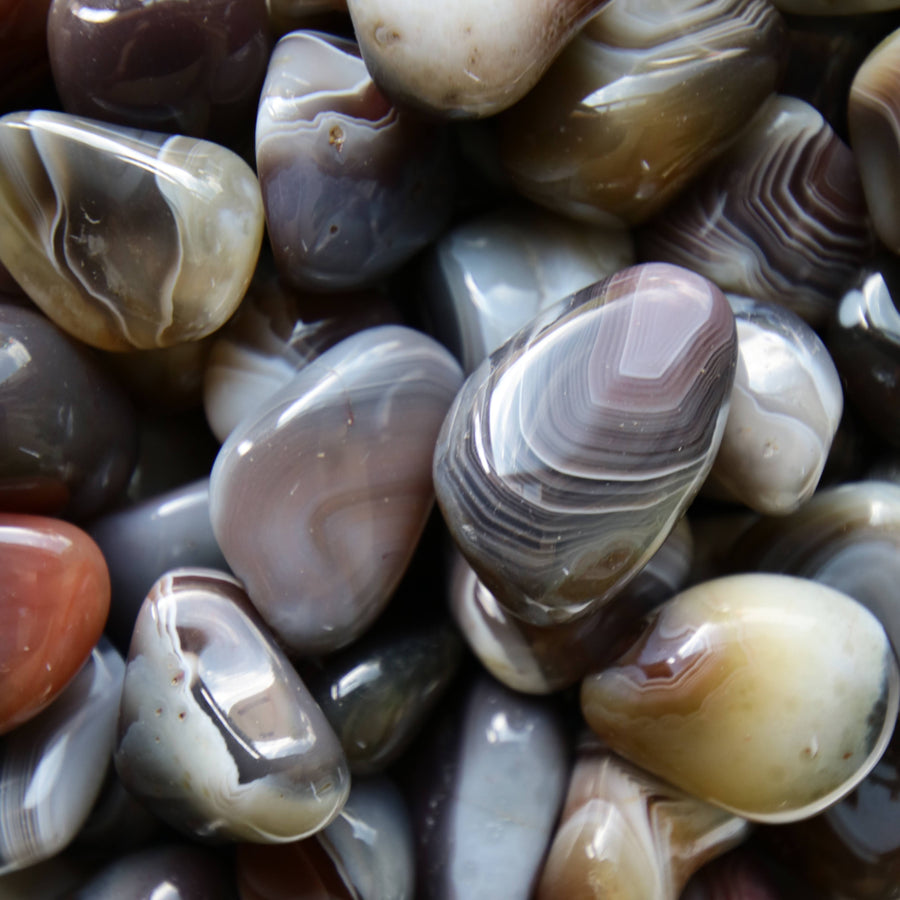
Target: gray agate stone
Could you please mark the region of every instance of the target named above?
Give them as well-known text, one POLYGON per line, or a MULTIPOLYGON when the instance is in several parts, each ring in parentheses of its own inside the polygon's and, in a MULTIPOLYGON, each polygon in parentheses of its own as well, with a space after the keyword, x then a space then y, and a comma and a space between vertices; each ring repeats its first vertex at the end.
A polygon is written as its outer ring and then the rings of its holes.
POLYGON ((354 42, 322 33, 297 31, 282 37, 273 51, 261 98, 256 129, 256 156, 269 234, 279 273, 296 287, 318 290, 341 290, 368 284, 397 268, 438 235, 451 211, 452 194, 445 132, 437 125, 421 122, 394 108, 375 86, 354 42))
POLYGON ((434 731, 431 755, 419 759, 414 819, 419 851, 419 895, 426 900, 529 900, 540 872, 541 861, 564 798, 569 769, 569 749, 562 723, 555 709, 544 700, 522 696, 505 688, 483 675, 470 688, 455 711, 434 731))
POLYGON ((203 569, 179 569, 161 578, 150 592, 137 620, 128 661, 119 720, 119 738, 115 756, 117 772, 127 788, 174 828, 197 837, 278 843, 300 839, 325 827, 338 814, 349 792, 349 771, 337 738, 292 666, 266 630, 238 582, 224 573, 203 569))
POLYGON ((735 321, 724 295, 705 278, 674 266, 652 264, 630 268, 577 294, 521 330, 471 375, 446 419, 435 454, 434 477, 438 501, 456 543, 488 590, 515 615, 537 625, 559 624, 590 613, 631 580, 662 543, 701 486, 713 462, 724 428, 736 356, 735 321))
POLYGON ((406 569, 433 503, 430 462, 438 432, 462 380, 458 365, 446 350, 426 335, 401 326, 382 326, 350 336, 313 361, 231 434, 219 453, 211 477, 211 514, 214 531, 230 567, 246 586, 249 596, 282 642, 297 654, 320 654, 340 648, 363 633, 383 609, 406 569))
POLYGON ((729 499, 734 499, 765 515, 789 514, 812 496, 823 470, 843 411, 843 396, 839 374, 822 341, 804 321, 783 307, 730 295, 729 300, 735 316, 738 339, 738 360, 729 414, 721 446, 710 476, 712 484, 729 499))
POLYGON ((633 241, 628 231, 602 228, 576 223, 523 204, 484 214, 444 234, 430 254, 427 272, 427 289, 430 311, 438 337, 454 352, 468 375, 493 351, 537 315, 569 295, 612 274, 634 262, 633 241))
POLYGON ((56 855, 75 838, 100 793, 115 743, 115 725, 125 668, 122 658, 105 639, 101 640, 83 667, 68 686, 41 715, 5 736, 0 744, 0 875, 26 867, 56 855))

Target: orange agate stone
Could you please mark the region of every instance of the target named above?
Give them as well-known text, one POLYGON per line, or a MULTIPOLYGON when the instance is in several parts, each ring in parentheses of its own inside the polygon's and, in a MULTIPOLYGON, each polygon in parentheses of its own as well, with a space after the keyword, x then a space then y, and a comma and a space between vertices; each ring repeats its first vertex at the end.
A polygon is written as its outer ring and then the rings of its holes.
POLYGON ((0 734, 5 733, 42 711, 78 672, 101 635, 109 612, 110 584, 105 558, 93 540, 82 530, 62 520, 26 515, 4 514, 0 516, 0 734))

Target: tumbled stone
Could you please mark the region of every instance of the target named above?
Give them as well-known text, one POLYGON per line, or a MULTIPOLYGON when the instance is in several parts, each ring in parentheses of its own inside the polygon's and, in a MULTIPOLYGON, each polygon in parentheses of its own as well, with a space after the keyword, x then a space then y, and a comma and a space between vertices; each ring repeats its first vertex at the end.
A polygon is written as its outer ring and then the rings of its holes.
POLYGON ((138 617, 130 648, 121 705, 115 762, 120 779, 133 794, 173 827, 195 837, 280 843, 308 836, 329 824, 341 809, 350 787, 346 760, 335 735, 294 669, 263 625, 236 579, 209 569, 177 569, 162 578, 154 585, 138 617))
POLYGON ((434 476, 437 497, 453 538, 488 590, 515 615, 537 625, 558 624, 590 613, 633 578, 656 551, 701 486, 715 457, 724 427, 736 356, 734 319, 725 297, 706 279, 672 265, 648 265, 629 268, 572 296, 518 332, 469 377, 446 419, 435 453, 434 476))

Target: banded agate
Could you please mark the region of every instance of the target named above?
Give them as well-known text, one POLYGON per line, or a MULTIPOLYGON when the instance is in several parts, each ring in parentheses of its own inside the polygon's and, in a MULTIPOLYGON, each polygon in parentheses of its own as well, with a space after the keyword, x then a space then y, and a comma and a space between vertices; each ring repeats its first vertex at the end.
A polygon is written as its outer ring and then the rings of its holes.
POLYGON ((471 375, 450 410, 438 440, 434 463, 435 492, 452 536, 486 588, 512 613, 536 625, 560 624, 590 613, 627 584, 660 546, 702 484, 712 464, 724 428, 736 356, 734 319, 725 297, 706 279, 678 267, 651 264, 627 269, 572 296, 518 332, 471 375))
POLYGON ((705 582, 683 592, 663 606, 615 664, 587 678, 582 684, 582 709, 589 726, 619 754, 694 796, 754 821, 781 823, 811 817, 848 793, 870 772, 885 751, 897 717, 900 677, 890 644, 878 620, 861 604, 825 585, 784 575, 746 574, 705 582))
POLYGON ((217 458, 210 479, 210 511, 214 533, 230 567, 246 586, 252 600, 281 641, 295 654, 318 655, 336 650, 360 637, 384 608, 409 563, 433 503, 430 463, 440 426, 461 382, 460 368, 447 351, 428 336, 401 326, 386 325, 353 334, 311 362, 228 437, 217 458))
POLYGON ((702 865, 733 847, 749 836, 749 822, 682 792, 614 755, 596 739, 586 738, 579 749, 561 816, 544 864, 535 900, 590 897, 624 900, 677 900, 691 875, 702 865))
POLYGON ((452 117, 481 117, 493 115, 517 102, 536 84, 547 68, 580 27, 606 0, 498 0, 488 5, 471 0, 427 6, 408 0, 348 0, 347 4, 365 63, 380 88, 399 104, 412 106, 431 114, 452 117))
POLYGON ((269 236, 280 276, 297 288, 325 291, 343 290, 367 285, 396 269, 437 236, 451 213, 452 175, 445 131, 439 125, 419 121, 391 105, 374 84, 354 42, 322 33, 299 31, 283 36, 272 53, 259 106, 256 128, 256 156, 269 236))
POLYGON ((639 237, 639 256, 646 260, 660 260, 684 266, 709 278, 725 291, 787 306, 814 326, 823 325, 875 246, 853 154, 812 106, 793 98, 780 96, 770 99, 759 111, 738 141, 639 237))
POLYGON ((501 117, 501 157, 516 188, 530 199, 557 212, 600 224, 638 225, 659 211, 728 145, 779 83, 786 55, 786 32, 781 18, 766 0, 617 0, 600 8, 528 96, 501 117))
POLYGON ((115 765, 124 786, 171 826, 193 837, 279 843, 301 839, 327 826, 339 812, 349 793, 349 771, 338 740, 293 667, 263 625, 238 581, 226 574, 206 569, 175 569, 154 584, 137 618, 128 658, 119 717, 115 765))
POLYGON ((235 154, 211 142, 109 126, 61 113, 39 111, 8 114, 0 122, 0 259, 30 298, 59 326, 83 342, 108 350, 152 349, 203 337, 220 327, 236 309, 249 282, 260 249, 264 221, 258 183, 251 169, 235 154))
POLYGON ((804 321, 782 306, 732 296, 728 298, 735 315, 738 339, 738 359, 730 410, 722 443, 710 475, 710 483, 721 494, 765 515, 784 515, 798 508, 813 495, 822 472, 844 408, 840 377, 822 341, 804 321))

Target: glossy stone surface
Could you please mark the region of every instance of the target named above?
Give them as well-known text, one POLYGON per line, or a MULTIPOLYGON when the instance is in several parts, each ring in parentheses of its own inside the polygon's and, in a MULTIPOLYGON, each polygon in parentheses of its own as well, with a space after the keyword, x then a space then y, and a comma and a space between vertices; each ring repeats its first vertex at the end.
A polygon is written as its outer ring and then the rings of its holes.
POLYGON ((272 54, 260 102, 256 128, 256 157, 270 238, 278 271, 291 285, 312 290, 342 290, 368 284, 394 270, 439 234, 451 211, 452 183, 444 131, 439 126, 422 122, 394 108, 373 83, 354 42, 322 33, 298 31, 281 38, 272 54))
POLYGON ((447 417, 435 452, 434 475, 437 498, 454 539, 488 590, 515 615, 537 625, 559 624, 589 613, 623 587, 654 554, 700 487, 711 466, 724 428, 736 354, 734 320, 724 296, 704 278, 670 265, 631 267, 577 294, 522 329, 470 376, 447 417))
POLYGON ((629 584, 593 613, 569 623, 543 627, 530 624, 506 612, 458 552, 453 553, 448 586, 448 598, 452 613, 470 648, 489 672, 499 681, 517 691, 535 694, 546 694, 568 687, 614 659, 617 643, 651 609, 675 595, 684 585, 689 572, 693 553, 693 539, 686 519, 682 519, 647 563, 629 584))
POLYGON ((270 48, 266 0, 156 0, 152 4, 136 0, 92 0, 90 7, 81 0, 53 0, 47 25, 47 36, 54 79, 67 112, 112 123, 174 134, 224 137, 240 135, 251 126, 270 48))
POLYGON ((780 82, 786 50, 786 32, 780 15, 764 0, 615 0, 599 10, 525 99, 501 117, 501 151, 503 163, 518 190, 535 202, 572 217, 601 224, 638 225, 660 210, 728 145, 780 82))
POLYGON ((846 794, 868 774, 885 750, 898 713, 898 667, 884 631, 873 614, 847 596, 815 582, 778 575, 748 574, 706 582, 683 592, 664 605, 618 662, 583 681, 582 708, 589 725, 618 753, 691 794, 751 819, 777 823, 809 818, 846 794))
POLYGON ((398 790, 385 778, 355 780, 347 802, 336 820, 312 839, 280 846, 240 845, 237 851, 237 880, 242 900, 336 900, 413 900, 415 876, 413 835, 406 806, 398 790))
POLYGON ((116 718, 125 667, 122 659, 106 640, 102 640, 69 685, 44 713, 0 740, 0 874, 26 867, 57 854, 75 837, 100 792, 114 746, 116 718))
MULTIPOLYGON (((796 891, 786 893, 765 867, 757 855, 740 848, 725 855, 704 866, 691 880, 682 895, 681 900, 789 900, 807 900, 807 894, 799 895, 796 891)), ((785 832, 789 829, 778 829, 785 832)))
POLYGON ((619 900, 678 900, 690 875, 708 861, 744 840, 751 828, 746 821, 684 793, 617 757, 597 740, 587 739, 579 750, 562 813, 542 873, 535 900, 554 900, 558 898, 607 897, 619 900))
POLYGON ((821 582, 852 597, 872 611, 882 623, 896 650, 900 652, 900 603, 897 596, 897 585, 900 578, 900 485, 880 480, 844 484, 820 491, 802 508, 784 519, 764 519, 747 531, 739 542, 739 553, 734 560, 737 565, 762 571, 790 574, 821 582))
POLYGON ((209 569, 177 569, 162 578, 154 585, 138 617, 129 654, 122 699, 115 762, 121 780, 134 795, 176 829, 197 837, 278 843, 304 838, 333 821, 349 792, 349 772, 337 739, 298 675, 266 630, 235 578, 209 569))
POLYGON ((565 794, 569 766, 567 745, 562 724, 551 704, 515 693, 483 676, 473 683, 454 712, 433 733, 432 754, 417 760, 414 823, 419 852, 418 889, 423 900, 529 900, 539 877, 541 861, 565 794))
POLYGON ((353 774, 364 775, 382 771, 397 761, 420 731, 433 708, 451 684, 462 660, 462 644, 456 631, 446 622, 404 626, 395 615, 362 640, 324 661, 320 669, 307 675, 307 684, 340 739, 353 774))
POLYGON ((430 462, 438 431, 462 379, 459 368, 448 352, 426 335, 401 326, 383 326, 354 334, 309 363, 295 378, 230 435, 216 461, 209 484, 213 530, 229 564, 272 629, 290 649, 302 655, 333 651, 359 637, 381 612, 405 571, 433 502, 430 462))
POLYGON ((106 515, 91 523, 90 533, 102 551, 108 564, 112 588, 112 599, 106 631, 124 653, 128 651, 134 624, 141 606, 154 583, 169 570, 185 566, 228 569, 213 533, 209 515, 209 479, 201 479, 106 515))
POLYGON ((5 514, 0 515, 0 735, 18 726, 47 707, 83 666, 103 631, 110 603, 110 583, 106 564, 98 547, 81 529, 63 521, 41 517, 5 514))
POLYGON ((137 424, 132 406, 120 389, 85 351, 35 310, 3 301, 0 305, 0 432, 0 510, 66 516, 78 519, 93 515, 123 493, 134 466, 137 449, 137 424))
POLYGON ((547 2, 522 2, 518 0, 498 0, 487 7, 472 0, 426 7, 409 0, 348 0, 348 7, 365 62, 380 88, 395 100, 433 114, 454 117, 491 116, 521 99, 535 84, 561 50, 603 0, 551 0, 547 2))
POLYGON ((238 312, 214 341, 204 376, 203 399, 207 419, 214 434, 223 442, 239 423, 256 412, 272 394, 289 382, 307 363, 344 338, 365 328, 399 321, 399 313, 387 298, 375 293, 322 296, 285 289, 275 278, 257 273, 238 312))
POLYGON ((263 215, 258 183, 251 169, 239 157, 218 145, 181 136, 172 136, 109 126, 61 113, 39 111, 8 114, 0 120, 0 259, 30 298, 63 329, 84 342, 108 350, 149 349, 200 338, 220 327, 236 309, 253 272, 262 239, 263 215))
POLYGON ((782 515, 792 512, 813 495, 823 471, 844 407, 840 377, 822 341, 804 321, 782 306, 732 296, 728 298, 735 316, 738 339, 738 360, 725 434, 709 479, 719 492, 765 515, 782 515))
POLYGON ((534 317, 565 297, 634 263, 633 240, 628 232, 578 224, 522 203, 484 214, 446 232, 430 253, 425 284, 430 313, 438 338, 455 353, 466 373, 471 373, 485 358, 534 317))
POLYGON ((814 326, 824 323, 874 247, 856 164, 850 150, 811 106, 791 97, 775 97, 766 103, 737 141, 697 182, 644 231, 639 242, 641 258, 679 264, 705 275, 726 291, 787 306, 814 326))
POLYGON ((895 447, 900 447, 900 312, 896 303, 900 297, 900 267, 893 258, 885 256, 862 274, 857 285, 844 294, 834 315, 827 336, 828 345, 845 383, 847 400, 871 430, 895 447))
POLYGON ((236 896, 233 885, 231 869, 227 862, 209 850, 195 845, 181 844, 170 844, 143 850, 113 861, 76 891, 67 896, 72 900, 155 900, 159 897, 169 900, 229 900, 236 896))

